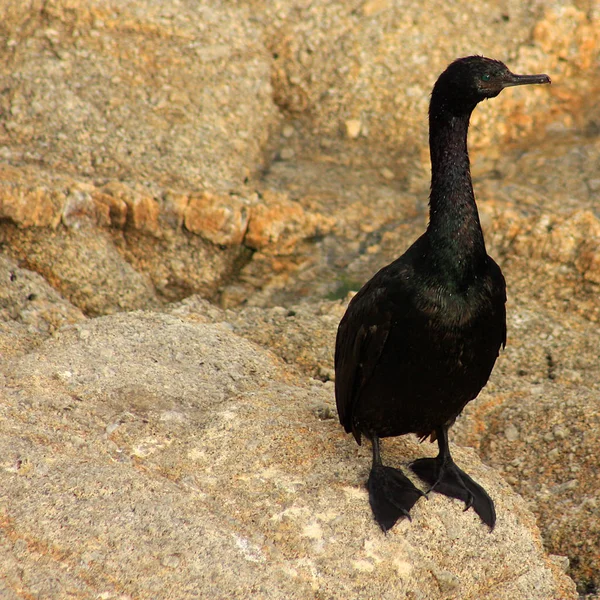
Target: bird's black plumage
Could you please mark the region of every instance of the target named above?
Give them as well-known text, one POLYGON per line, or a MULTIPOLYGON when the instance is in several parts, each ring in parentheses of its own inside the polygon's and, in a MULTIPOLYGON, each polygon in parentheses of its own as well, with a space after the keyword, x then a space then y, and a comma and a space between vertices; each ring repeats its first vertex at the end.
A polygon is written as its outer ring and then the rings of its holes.
POLYGON ((488 380, 501 346, 506 345, 505 280, 499 267, 487 254, 473 191, 467 147, 467 134, 470 116, 478 102, 498 95, 507 86, 551 82, 547 75, 516 76, 501 62, 473 55, 453 62, 440 76, 433 89, 429 114, 432 175, 430 198, 430 220, 426 231, 403 255, 377 273, 351 301, 338 329, 335 355, 336 399, 340 423, 360 442, 363 435, 373 442, 373 463, 367 486, 375 519, 385 531, 409 511, 422 494, 400 470, 381 465, 379 438, 413 433, 438 440, 439 456, 417 460, 410 467, 437 492, 466 501, 491 528, 495 522, 494 504, 483 488, 457 467, 450 456, 447 431, 468 402, 474 399, 488 380))

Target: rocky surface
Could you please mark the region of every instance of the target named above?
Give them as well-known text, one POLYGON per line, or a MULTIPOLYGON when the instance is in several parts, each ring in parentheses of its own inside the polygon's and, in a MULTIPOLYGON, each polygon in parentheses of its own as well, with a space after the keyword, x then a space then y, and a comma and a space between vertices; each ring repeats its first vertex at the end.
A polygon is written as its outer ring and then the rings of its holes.
MULTIPOLYGON (((358 450, 323 408, 332 408, 332 385, 292 374, 273 354, 235 335, 226 324, 213 325, 159 313, 137 312, 97 318, 64 328, 34 351, 11 362, 3 377, 1 498, 4 539, 1 549, 6 597, 171 597, 363 597, 531 598, 572 597, 572 584, 560 569, 560 561, 545 557, 534 518, 523 501, 493 471, 481 465, 473 452, 456 448, 457 459, 478 476, 496 500, 501 518, 494 532, 489 534, 473 512, 464 513, 460 503, 437 497, 418 503, 411 523, 405 522, 384 536, 370 516, 364 482, 370 458, 368 447, 358 450)), ((389 458, 405 464, 426 452, 414 439, 388 444, 389 458)))
POLYGON ((83 313, 47 284, 39 274, 19 268, 16 262, 0 255, 0 339, 0 354, 3 358, 28 352, 38 344, 46 339, 63 325, 85 320, 83 313))
MULTIPOLYGON (((597 359, 600 346, 600 331, 590 327, 589 321, 577 315, 546 308, 532 300, 518 297, 509 302, 508 321, 509 340, 489 383, 476 401, 468 406, 453 429, 453 439, 461 444, 475 448, 485 461, 497 468, 511 485, 529 501, 529 505, 539 517, 547 548, 555 554, 566 554, 571 559, 571 571, 581 583, 581 589, 593 590, 598 572, 598 529, 597 520, 598 460, 595 449, 598 444, 598 396, 600 392, 600 367, 597 359)), ((287 362, 316 378, 327 381, 332 377, 333 349, 337 325, 345 309, 346 301, 328 301, 267 309, 248 307, 241 310, 221 310, 195 296, 171 308, 175 315, 188 316, 203 322, 227 323, 237 333, 273 350, 287 362)), ((321 416, 337 418, 334 407, 325 407, 321 416)))
MULTIPOLYGON (((6 575, 0 589, 5 597, 243 597, 572 598, 575 591, 561 569, 567 561, 581 593, 593 594, 600 586, 597 516, 600 313, 599 111, 600 13, 592 1, 473 3, 468 12, 435 0, 411 5, 395 0, 365 0, 357 3, 242 0, 226 3, 173 0, 34 0, 0 5, 0 362, 3 457, 0 546, 6 575), (442 497, 419 503, 412 524, 404 523, 385 538, 371 523, 363 486, 369 457, 336 424, 331 380, 334 333, 350 293, 422 232, 427 217, 428 165, 426 115, 429 92, 437 74, 454 57, 474 52, 503 59, 516 71, 550 73, 552 87, 510 90, 476 110, 471 129, 472 169, 488 249, 503 267, 509 286, 509 342, 486 389, 456 425, 453 441, 473 447, 494 470, 481 466, 473 452, 456 447, 457 456, 485 482, 500 508, 498 529, 488 537, 471 513, 442 497), (529 509, 537 516, 547 557, 529 509)), ((390 456, 400 464, 433 449, 404 439, 389 443, 390 456)))
POLYGON ((272 99, 270 80, 271 57, 260 41, 260 32, 243 9, 200 6, 192 2, 131 1, 119 2, 60 0, 49 2, 35 0, 29 6, 18 2, 3 3, 2 20, 4 47, 1 57, 2 83, 3 141, 5 159, 43 164, 52 171, 101 178, 149 181, 169 186, 227 186, 248 176, 260 163, 264 145, 281 118, 272 99))

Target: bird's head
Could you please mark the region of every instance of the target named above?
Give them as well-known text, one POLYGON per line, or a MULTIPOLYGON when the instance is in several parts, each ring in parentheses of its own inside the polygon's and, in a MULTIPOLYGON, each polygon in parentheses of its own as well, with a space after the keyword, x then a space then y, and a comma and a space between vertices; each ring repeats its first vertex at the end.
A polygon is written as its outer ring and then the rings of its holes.
POLYGON ((521 85, 551 83, 550 77, 544 74, 528 75, 517 75, 511 72, 505 64, 499 61, 480 56, 468 56, 452 62, 437 80, 432 93, 432 102, 436 97, 447 107, 451 109, 471 111, 477 103, 485 99, 495 97, 506 87, 521 85))

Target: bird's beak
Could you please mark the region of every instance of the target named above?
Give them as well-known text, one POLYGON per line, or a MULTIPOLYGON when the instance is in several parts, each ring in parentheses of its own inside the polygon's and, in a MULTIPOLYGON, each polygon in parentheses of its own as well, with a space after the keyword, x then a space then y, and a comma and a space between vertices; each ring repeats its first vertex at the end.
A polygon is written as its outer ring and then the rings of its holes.
POLYGON ((512 73, 508 73, 502 82, 503 88, 513 86, 535 84, 550 84, 551 80, 549 76, 545 74, 525 75, 517 75, 512 73))

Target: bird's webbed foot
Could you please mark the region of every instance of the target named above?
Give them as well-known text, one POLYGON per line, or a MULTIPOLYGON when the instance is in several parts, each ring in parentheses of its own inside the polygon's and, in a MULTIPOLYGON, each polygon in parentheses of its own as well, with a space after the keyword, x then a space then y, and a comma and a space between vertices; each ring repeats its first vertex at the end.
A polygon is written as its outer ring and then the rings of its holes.
POLYGON ((411 468, 420 478, 431 486, 427 493, 433 491, 465 502, 465 511, 472 507, 486 525, 493 529, 496 519, 494 503, 482 486, 477 483, 456 465, 450 457, 443 461, 439 456, 435 458, 424 458, 416 460, 411 464, 411 468))
POLYGON ((410 510, 419 498, 425 494, 414 485, 402 472, 397 469, 379 464, 372 467, 367 484, 370 504, 376 521, 384 532, 392 528, 399 518, 405 517, 410 520, 410 510))
POLYGON ((370 504, 376 521, 385 533, 392 528, 399 518, 405 517, 410 520, 410 510, 419 498, 426 495, 414 485, 400 470, 390 467, 384 466, 381 461, 380 450, 380 439, 375 435, 371 437, 373 454, 373 462, 367 484, 370 504))

